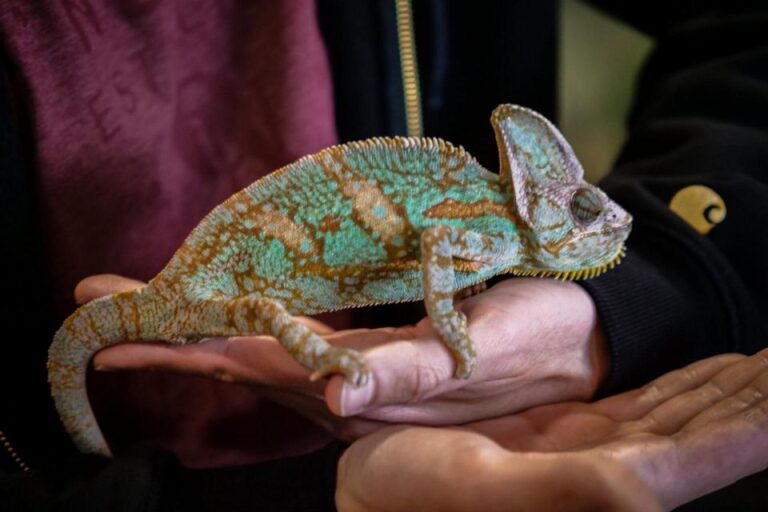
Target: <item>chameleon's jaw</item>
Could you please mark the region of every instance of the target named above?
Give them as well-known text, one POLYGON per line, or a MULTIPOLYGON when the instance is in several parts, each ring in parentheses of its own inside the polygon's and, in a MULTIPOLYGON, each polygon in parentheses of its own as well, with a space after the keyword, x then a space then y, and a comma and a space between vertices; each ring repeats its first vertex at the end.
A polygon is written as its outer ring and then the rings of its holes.
POLYGON ((591 278, 599 275, 613 268, 620 263, 626 252, 626 248, 623 243, 616 255, 607 263, 593 267, 577 269, 568 271, 559 270, 537 269, 528 269, 516 267, 511 267, 506 269, 505 273, 510 273, 517 276, 530 277, 551 277, 557 279, 570 281, 591 278))

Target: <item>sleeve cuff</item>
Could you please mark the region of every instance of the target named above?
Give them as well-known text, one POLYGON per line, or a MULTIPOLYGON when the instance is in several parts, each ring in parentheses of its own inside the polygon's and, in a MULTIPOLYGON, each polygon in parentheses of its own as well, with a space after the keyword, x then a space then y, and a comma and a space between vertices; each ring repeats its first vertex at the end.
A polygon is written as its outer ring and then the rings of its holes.
POLYGON ((721 298, 709 268, 702 259, 702 254, 696 254, 680 240, 670 240, 671 234, 647 230, 640 236, 636 236, 623 262, 614 269, 597 278, 579 283, 593 298, 609 347, 611 364, 608 376, 597 395, 604 396, 640 386, 662 374, 713 354, 727 351, 729 337, 728 320, 722 312, 721 298))

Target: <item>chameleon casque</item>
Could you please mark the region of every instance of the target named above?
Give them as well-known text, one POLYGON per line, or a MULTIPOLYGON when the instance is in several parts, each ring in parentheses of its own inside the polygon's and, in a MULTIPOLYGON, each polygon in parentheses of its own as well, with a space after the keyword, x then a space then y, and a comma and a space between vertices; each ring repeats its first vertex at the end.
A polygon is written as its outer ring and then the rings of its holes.
POLYGON ((590 277, 614 266, 623 255, 632 217, 596 187, 583 181, 583 170, 562 134, 543 116, 520 106, 500 105, 491 116, 500 154, 500 175, 487 170, 461 148, 435 138, 377 138, 335 146, 303 158, 251 184, 211 211, 187 238, 163 270, 143 288, 94 300, 75 311, 56 332, 49 353, 48 369, 53 398, 64 425, 82 451, 110 455, 109 448, 98 427, 87 398, 84 375, 94 352, 123 340, 184 343, 208 337, 265 334, 273 335, 300 363, 314 371, 312 379, 340 372, 356 386, 364 385, 371 376, 362 355, 349 349, 333 347, 291 316, 346 308, 423 299, 432 325, 456 361, 455 377, 468 379, 475 367, 475 355, 464 315, 453 308, 454 293, 499 274, 551 276, 567 279, 590 277))

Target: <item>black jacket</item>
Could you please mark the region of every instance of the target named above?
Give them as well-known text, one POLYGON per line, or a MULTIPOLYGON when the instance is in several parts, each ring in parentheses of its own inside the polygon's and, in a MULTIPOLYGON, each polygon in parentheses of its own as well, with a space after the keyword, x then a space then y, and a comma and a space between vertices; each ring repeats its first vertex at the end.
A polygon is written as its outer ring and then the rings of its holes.
MULTIPOLYGON (((635 2, 596 0, 595 4, 654 37, 656 46, 640 77, 629 125, 629 140, 602 188, 636 217, 626 260, 615 270, 583 284, 595 300, 611 349, 611 374, 603 394, 635 387, 662 373, 700 358, 723 352, 753 353, 768 343, 768 182, 768 8, 761 1, 635 2), (727 219, 703 237, 667 208, 676 191, 693 184, 704 184, 719 193, 728 207, 727 219)), ((9 304, 2 313, 6 339, 25 342, 6 347, 0 362, 0 428, 32 471, 21 475, 18 465, 0 448, 0 509, 34 510, 58 507, 65 510, 324 510, 333 508, 334 467, 343 446, 340 442, 309 456, 238 468, 192 471, 181 468, 171 454, 144 445, 111 461, 77 455, 60 426, 47 390, 44 360, 55 326, 34 205, 35 154, 28 105, 13 93, 24 90, 24 78, 6 51, 0 83, 0 230, 4 292, 9 304)), ((553 118, 556 113, 555 92, 557 1, 416 1, 415 16, 426 133, 462 144, 485 165, 494 169, 497 155, 487 118, 493 107, 502 102, 525 104, 553 118)), ((405 132, 405 125, 393 2, 319 0, 319 17, 332 65, 338 130, 342 141, 405 132)), ((699 506, 765 509, 765 498, 746 482, 701 502, 699 506)))

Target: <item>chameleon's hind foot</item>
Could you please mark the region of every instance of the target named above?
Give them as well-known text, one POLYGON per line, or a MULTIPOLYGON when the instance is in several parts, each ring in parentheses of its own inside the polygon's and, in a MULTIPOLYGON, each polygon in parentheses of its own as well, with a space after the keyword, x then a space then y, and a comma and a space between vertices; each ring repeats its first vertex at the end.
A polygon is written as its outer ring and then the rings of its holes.
POLYGON ((297 362, 314 371, 309 378, 314 381, 335 373, 341 374, 356 387, 361 387, 369 381, 371 373, 361 353, 348 348, 331 346, 324 339, 313 332, 303 323, 292 317, 280 302, 266 297, 245 297, 230 301, 223 306, 228 323, 225 327, 235 333, 269 334, 275 337, 281 345, 287 349, 297 362))
POLYGON ((339 347, 331 347, 319 357, 315 365, 315 371, 310 375, 310 380, 316 381, 334 373, 343 374, 346 380, 350 382, 354 387, 358 388, 366 385, 370 379, 371 373, 364 358, 361 353, 351 349, 339 347))

